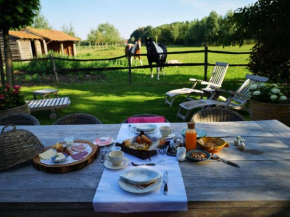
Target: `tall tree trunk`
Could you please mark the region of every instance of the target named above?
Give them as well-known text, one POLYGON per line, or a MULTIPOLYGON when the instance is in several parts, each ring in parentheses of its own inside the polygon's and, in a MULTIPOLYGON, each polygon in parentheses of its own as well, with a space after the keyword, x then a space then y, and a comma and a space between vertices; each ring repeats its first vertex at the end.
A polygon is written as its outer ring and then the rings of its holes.
POLYGON ((12 86, 14 85, 13 72, 12 55, 10 48, 9 39, 9 30, 7 29, 3 29, 4 48, 5 64, 6 72, 6 76, 7 84, 11 85, 12 86))
POLYGON ((5 85, 5 77, 3 67, 3 63, 2 52, 1 43, 0 45, 0 67, 1 81, 3 88, 5 85))

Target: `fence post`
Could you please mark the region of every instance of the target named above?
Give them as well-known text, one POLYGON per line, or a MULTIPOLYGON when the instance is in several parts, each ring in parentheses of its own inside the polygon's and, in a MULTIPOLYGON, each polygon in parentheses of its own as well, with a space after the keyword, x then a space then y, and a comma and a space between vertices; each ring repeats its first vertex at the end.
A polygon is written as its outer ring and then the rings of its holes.
POLYGON ((59 84, 58 75, 56 69, 55 62, 51 53, 50 55, 52 66, 53 73, 54 73, 57 84, 59 84))
POLYGON ((129 51, 129 54, 127 58, 128 58, 128 62, 129 68, 128 66, 129 70, 129 85, 131 85, 131 54, 129 51))
POLYGON ((208 47, 207 46, 203 47, 205 48, 204 53, 204 81, 207 81, 207 75, 208 61, 208 47))

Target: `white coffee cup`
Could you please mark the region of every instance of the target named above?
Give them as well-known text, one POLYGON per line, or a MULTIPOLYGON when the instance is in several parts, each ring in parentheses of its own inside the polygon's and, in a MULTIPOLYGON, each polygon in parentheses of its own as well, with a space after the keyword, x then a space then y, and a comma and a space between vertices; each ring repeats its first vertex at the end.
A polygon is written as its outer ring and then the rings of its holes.
POLYGON ((168 126, 161 126, 159 129, 162 136, 165 137, 169 137, 167 136, 175 131, 168 126))
POLYGON ((105 156, 105 159, 111 162, 114 166, 118 166, 121 165, 122 162, 124 158, 124 152, 122 151, 113 151, 111 152, 105 156))

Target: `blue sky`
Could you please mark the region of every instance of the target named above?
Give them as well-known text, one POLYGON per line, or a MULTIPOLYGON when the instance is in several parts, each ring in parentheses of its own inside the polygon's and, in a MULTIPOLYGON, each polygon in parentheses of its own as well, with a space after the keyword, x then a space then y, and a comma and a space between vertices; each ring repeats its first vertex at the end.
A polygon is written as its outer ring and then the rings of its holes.
POLYGON ((250 5, 258 0, 142 0, 144 1, 136 0, 41 0, 41 12, 55 30, 61 30, 61 26, 64 24, 68 25, 73 24, 76 34, 84 40, 86 39, 88 34, 92 28, 97 28, 98 24, 105 23, 107 22, 114 25, 119 31, 122 38, 129 38, 132 32, 139 27, 150 25, 154 27, 158 26, 162 24, 167 24, 178 21, 191 21, 195 19, 201 19, 206 16, 208 16, 211 11, 214 10, 221 15, 225 15, 227 11, 250 5))

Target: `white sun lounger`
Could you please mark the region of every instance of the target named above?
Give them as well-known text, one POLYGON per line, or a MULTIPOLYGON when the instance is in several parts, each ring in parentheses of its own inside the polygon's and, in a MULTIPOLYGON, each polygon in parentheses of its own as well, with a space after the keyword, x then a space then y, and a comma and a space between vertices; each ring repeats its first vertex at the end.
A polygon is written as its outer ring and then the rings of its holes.
POLYGON ((51 110, 50 118, 54 120, 57 116, 55 112, 56 109, 60 109, 68 107, 70 104, 71 103, 68 97, 62 97, 60 98, 46 99, 36 100, 26 101, 27 104, 28 102, 28 106, 30 109, 30 111, 36 111, 47 110, 51 110))

